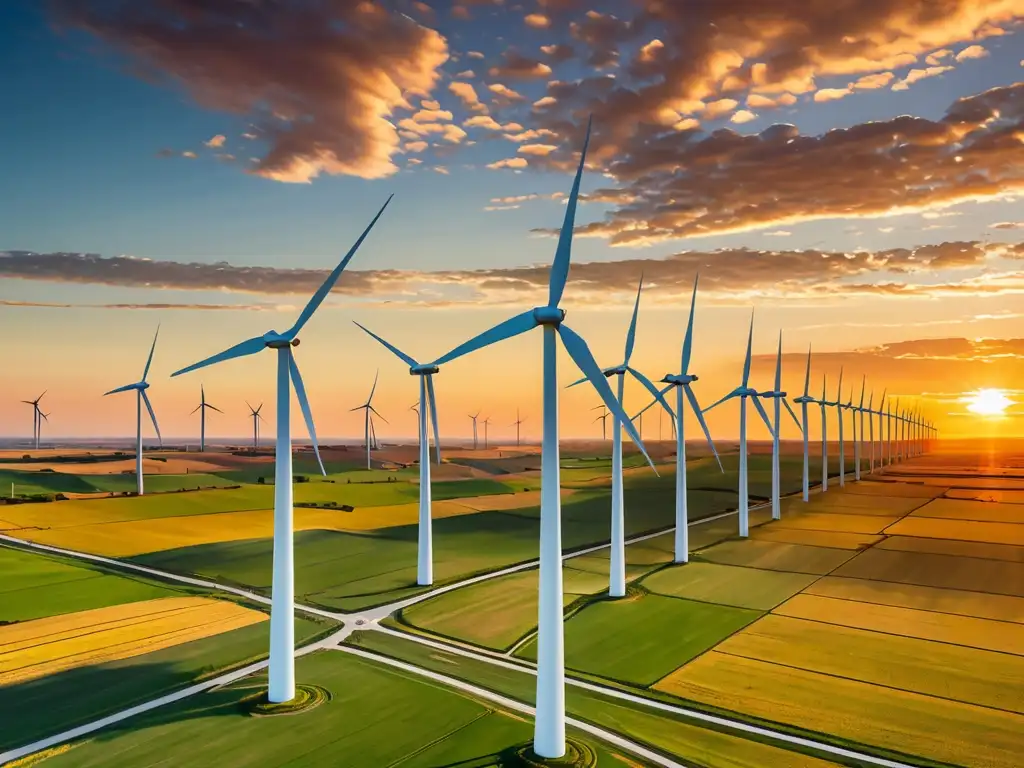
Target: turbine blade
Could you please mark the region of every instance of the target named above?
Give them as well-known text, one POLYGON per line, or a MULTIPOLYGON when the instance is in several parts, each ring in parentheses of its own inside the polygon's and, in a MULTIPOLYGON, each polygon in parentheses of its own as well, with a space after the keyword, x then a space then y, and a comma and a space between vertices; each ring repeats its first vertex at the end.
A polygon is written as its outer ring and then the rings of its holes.
POLYGON ((788 412, 791 416, 793 420, 796 424, 801 435, 803 434, 803 427, 800 421, 792 408, 790 404, 787 400, 783 398, 782 402, 788 412))
POLYGON ((416 361, 379 336, 357 322, 352 321, 361 329, 379 342, 404 362, 410 367, 414 367, 418 365, 416 361))
POLYGON ((841 366, 839 377, 837 389, 837 394, 836 398, 837 404, 841 401, 841 391, 843 375, 844 370, 841 366))
MULTIPOLYGON (((581 378, 566 386, 566 388, 571 388, 586 382, 588 381, 588 378, 585 376, 581 378)), ((601 407, 600 405, 595 407, 601 407)))
POLYGON ((376 411, 376 409, 371 406, 369 406, 370 411, 374 414, 377 415, 380 419, 386 423, 389 423, 380 413, 376 411))
POLYGON ((751 362, 752 338, 754 315, 752 310, 749 332, 748 335, 748 342, 744 364, 742 382, 742 387, 747 387, 749 377, 751 362))
POLYGON ((803 396, 808 398, 809 394, 810 373, 811 367, 811 345, 809 344, 807 359, 806 371, 805 378, 805 387, 803 396))
POLYGON ((592 122, 590 117, 588 124, 584 143, 579 164, 570 193, 555 255, 550 272, 549 281, 549 294, 548 307, 554 307, 559 305, 569 272, 574 222, 582 174, 589 144, 592 122))
POLYGON ((761 403, 759 398, 755 397, 750 397, 757 411, 768 429, 769 433, 774 440, 775 434, 771 421, 761 403))
POLYGON ((633 424, 612 391, 605 377, 596 362, 584 339, 562 323, 558 328, 558 332, 567 351, 579 369, 586 374, 608 408, 621 423, 627 433, 643 454, 652 468, 657 472, 651 459, 633 424))
POLYGON ((223 411, 222 411, 218 408, 209 404, 206 404, 206 408, 207 407, 215 411, 223 414, 223 411))
POLYGON ((640 298, 643 285, 643 275, 641 275, 632 316, 627 336, 625 348, 623 365, 628 367, 631 356, 635 346, 635 338, 640 298))
POLYGON ((198 411, 203 407, 201 403, 200 405, 195 408, 190 414, 191 415, 198 411))
POLYGON ((712 450, 721 471, 724 473, 724 468, 712 439, 711 435, 696 397, 689 386, 684 386, 685 394, 704 433, 707 441, 712 450))
POLYGON ((668 414, 675 419, 675 413, 663 396, 662 392, 642 373, 628 366, 627 371, 642 385, 650 392, 657 402, 659 402, 668 414))
MULTIPOLYGON (((129 384, 109 391, 104 393, 104 397, 111 394, 118 393, 132 390, 138 388, 136 384, 129 384)), ((36 405, 33 403, 34 407, 36 405)))
POLYGON ((342 260, 329 275, 321 286, 313 295, 291 329, 284 334, 289 340, 293 340, 333 288, 341 274, 364 240, 377 222, 394 196, 391 195, 365 229, 342 260))
POLYGON ((151 365, 158 336, 160 327, 158 323, 158 327, 156 331, 146 363, 141 381, 145 382, 151 365))
POLYGON ((863 410, 866 381, 866 374, 864 374, 862 378, 862 388, 859 407, 863 410))
POLYGON ((257 353, 265 348, 265 342, 262 336, 248 339, 222 352, 179 370, 170 375, 174 377, 201 368, 228 360, 257 353))
POLYGON ((372 398, 375 392, 375 389, 377 385, 379 376, 379 368, 375 373, 375 378, 372 386, 371 391, 366 404, 369 406, 372 401, 372 398))
POLYGON ((534 328, 537 324, 533 311, 529 310, 497 325, 465 342, 446 354, 434 361, 433 365, 438 366, 451 361, 464 355, 495 343, 521 334, 534 328))
POLYGON ((717 401, 707 408, 703 409, 702 413, 706 413, 729 400, 737 396, 738 396, 738 389, 735 389, 717 401))
POLYGON ((426 379, 427 391, 434 435, 436 461, 439 466, 442 463, 441 456, 438 421, 436 410, 436 402, 432 379, 432 375, 427 374, 426 379))
MULTIPOLYGON (((655 405, 660 401, 658 399, 654 399, 632 418, 635 419, 655 405)), ((662 396, 670 390, 675 384, 668 384, 659 391, 662 396)), ((606 418, 607 414, 603 414, 600 418, 606 418)), ((605 407, 602 404, 600 407, 605 407)))
POLYGON ((782 353, 782 332, 780 329, 778 344, 777 361, 775 375, 775 383, 774 388, 776 392, 781 391, 781 375, 782 353))
POLYGON ((687 375, 691 356, 692 346, 693 323, 695 311, 695 303, 699 277, 699 272, 695 277, 693 291, 691 299, 691 306, 682 350, 680 375, 687 375))
POLYGON ((290 375, 297 399, 304 418, 318 464, 323 476, 327 474, 321 459, 313 418, 300 372, 293 356, 289 354, 289 363, 290 375))
POLYGON ((155 413, 147 394, 145 390, 140 390, 141 396, 145 404, 158 437, 161 448, 162 446, 162 438, 155 414, 155 413))

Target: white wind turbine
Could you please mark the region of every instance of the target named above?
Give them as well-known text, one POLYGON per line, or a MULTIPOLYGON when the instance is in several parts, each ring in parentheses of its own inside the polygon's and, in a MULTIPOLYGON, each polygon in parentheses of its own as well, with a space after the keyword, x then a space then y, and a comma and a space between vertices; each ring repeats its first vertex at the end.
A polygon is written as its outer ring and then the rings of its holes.
POLYGON ((833 405, 826 398, 827 374, 823 374, 822 394, 820 399, 815 402, 820 406, 821 418, 821 438, 822 472, 821 490, 823 493, 828 491, 828 463, 827 440, 827 408, 833 405))
POLYGON ((782 330, 779 335, 776 369, 775 373, 774 390, 760 393, 761 398, 774 400, 773 427, 772 484, 772 496, 771 500, 772 518, 776 520, 781 519, 780 488, 781 484, 780 471, 780 447, 781 409, 783 405, 802 433, 802 427, 787 399, 788 393, 781 389, 782 342, 782 330))
POLYGON ((793 400, 801 405, 802 413, 803 462, 802 483, 802 498, 804 502, 809 502, 809 405, 819 402, 809 395, 809 388, 811 364, 811 345, 809 345, 805 377, 804 393, 793 400))
POLYGON ((838 383, 836 400, 828 404, 836 408, 838 424, 838 444, 839 466, 839 484, 841 488, 845 485, 845 454, 844 431, 844 422, 843 411, 845 406, 841 401, 841 393, 843 374, 843 369, 841 366, 838 383))
MULTIPOLYGON (((676 563, 688 563, 688 507, 684 410, 684 396, 701 427, 720 469, 725 473, 699 404, 690 386, 699 376, 689 372, 692 345, 695 304, 699 276, 695 276, 691 307, 681 353, 680 374, 667 374, 660 380, 667 385, 659 391, 662 396, 674 387, 676 391, 676 403, 675 414, 662 400, 663 406, 672 417, 676 442, 676 479, 674 557, 676 563)), ((644 410, 660 402, 655 398, 644 410)))
POLYGON ((261 403, 255 410, 246 400, 246 404, 250 411, 250 415, 253 420, 253 448, 254 452, 258 449, 259 423, 263 418, 260 414, 263 404, 261 403))
POLYGON ((151 386, 146 380, 151 365, 159 331, 158 326, 144 370, 143 376, 139 382, 126 385, 104 393, 104 396, 125 391, 135 391, 137 400, 136 466, 137 484, 137 494, 142 496, 144 492, 143 469, 143 450, 141 426, 142 422, 142 405, 145 404, 162 448, 162 439, 154 412, 146 391, 151 386))
POLYGON ((869 395, 868 405, 864 412, 867 413, 868 439, 869 449, 869 467, 868 474, 874 473, 875 461, 874 421, 875 413, 873 409, 873 389, 869 395))
MULTIPOLYGON (((856 420, 855 416, 852 412, 854 410, 852 398, 853 396, 853 387, 851 386, 848 399, 846 403, 839 403, 837 410, 839 411, 841 423, 843 418, 842 411, 851 411, 851 425, 853 443, 855 446, 857 441, 856 420)), ((841 458, 842 456, 841 466, 840 483, 841 487, 845 485, 845 451, 842 447, 841 441, 841 458)), ((840 435, 843 435, 841 430, 840 435)))
POLYGON ((517 418, 513 425, 509 426, 516 426, 516 442, 517 448, 520 444, 520 427, 524 420, 520 416, 518 407, 517 409, 517 418))
POLYGON ((864 400, 866 384, 866 374, 862 378, 862 388, 859 405, 853 409, 854 423, 856 432, 856 422, 859 415, 859 434, 855 439, 855 480, 859 481, 861 477, 862 446, 865 437, 864 426, 864 400))
POLYGON ((565 754, 565 696, 561 522, 559 472, 557 350, 559 341, 576 364, 587 376, 606 404, 650 462, 635 430, 619 404, 583 338, 564 324, 565 312, 559 306, 569 272, 574 220, 590 131, 590 125, 568 201, 549 278, 549 295, 547 304, 522 313, 476 336, 434 362, 440 365, 469 353, 527 332, 539 326, 543 328, 543 418, 540 539, 539 594, 537 641, 537 691, 533 749, 542 758, 558 758, 565 754))
POLYGON ((293 326, 283 334, 273 330, 246 340, 220 353, 175 372, 175 376, 226 360, 255 354, 267 348, 276 350, 277 362, 275 485, 273 559, 268 680, 268 701, 275 703, 289 701, 295 696, 294 665, 293 481, 290 424, 290 394, 293 385, 321 472, 326 474, 320 458, 314 423, 301 376, 291 349, 299 344, 298 334, 324 300, 357 250, 385 210, 390 201, 390 197, 341 261, 311 298, 293 326))
POLYGON ((603 409, 602 413, 594 419, 594 422, 600 421, 602 426, 602 441, 606 441, 607 437, 606 425, 609 414, 606 407, 602 404, 594 407, 590 410, 595 410, 599 408, 603 409))
POLYGON ((490 415, 481 422, 484 428, 484 450, 487 450, 489 446, 489 424, 491 419, 490 415))
POLYGON ((881 396, 879 408, 875 413, 878 418, 878 468, 881 470, 884 466, 884 460, 885 434, 884 430, 885 424, 884 413, 885 415, 885 409, 884 405, 886 401, 887 387, 885 387, 881 396))
POLYGON ((194 414, 196 411, 200 411, 201 417, 200 452, 205 452, 205 439, 206 409, 210 409, 223 414, 223 411, 210 404, 205 401, 205 390, 201 384, 201 403, 190 413, 194 414))
POLYGON ((473 450, 477 450, 478 446, 478 419, 480 414, 479 410, 475 415, 467 415, 472 420, 473 438, 473 450))
POLYGON ((419 377, 419 395, 418 406, 412 406, 417 411, 419 440, 419 509, 418 534, 417 584, 422 586, 433 584, 432 557, 432 528, 429 438, 427 418, 429 412, 434 434, 436 461, 441 465, 440 441, 432 376, 440 372, 437 364, 421 364, 398 348, 360 324, 355 324, 381 344, 408 366, 410 375, 419 377))
POLYGON ((367 462, 367 470, 371 470, 371 450, 378 448, 372 416, 376 415, 386 423, 388 423, 386 419, 380 415, 372 405, 372 399, 378 382, 379 370, 374 374, 375 376, 372 387, 367 400, 364 404, 351 409, 350 412, 354 412, 360 410, 364 410, 364 435, 366 448, 367 462))
POLYGON ((39 402, 48 390, 44 390, 35 400, 31 401, 26 400, 21 402, 32 406, 33 412, 33 446, 36 451, 40 446, 39 436, 40 428, 40 415, 39 402))
POLYGON ((703 411, 705 413, 733 398, 740 398, 740 442, 738 500, 739 536, 747 537, 749 533, 749 518, 747 437, 746 422, 747 418, 746 403, 749 397, 774 441, 775 437, 771 422, 759 400, 757 391, 750 387, 748 383, 751 363, 753 320, 752 311, 748 341, 741 385, 703 411))
MULTIPOLYGON (((611 520, 609 568, 609 596, 618 598, 626 595, 626 572, 623 469, 622 444, 622 425, 613 413, 611 430, 612 436, 611 520)), ((624 401, 624 389, 626 374, 630 374, 648 390, 668 410, 668 405, 653 383, 644 375, 629 365, 634 348, 640 298, 643 286, 643 277, 641 276, 631 319, 626 338, 623 361, 620 365, 603 369, 602 373, 607 377, 615 377, 617 385, 617 399, 621 407, 624 401)), ((570 387, 586 382, 589 378, 585 376, 570 384, 570 387)), ((642 420, 639 424, 642 441, 642 420)), ((642 410, 638 416, 642 418, 642 410)))

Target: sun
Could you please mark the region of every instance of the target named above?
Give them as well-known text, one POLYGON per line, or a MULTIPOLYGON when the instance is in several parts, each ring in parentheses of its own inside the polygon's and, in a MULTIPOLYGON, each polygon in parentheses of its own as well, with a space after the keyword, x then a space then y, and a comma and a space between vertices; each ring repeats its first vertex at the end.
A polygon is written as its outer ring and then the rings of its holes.
POLYGON ((1012 403, 1000 389, 981 389, 966 396, 967 409, 973 413, 985 416, 999 416, 1004 414, 1006 410, 1012 403))

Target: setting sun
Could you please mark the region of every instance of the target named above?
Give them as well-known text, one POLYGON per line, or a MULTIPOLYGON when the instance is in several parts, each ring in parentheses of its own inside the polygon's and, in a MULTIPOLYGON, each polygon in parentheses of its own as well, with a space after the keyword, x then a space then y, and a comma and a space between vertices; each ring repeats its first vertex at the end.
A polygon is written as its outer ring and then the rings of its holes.
POLYGON ((1005 411, 1012 403, 1001 390, 993 389, 982 389, 965 397, 968 410, 979 415, 994 416, 1003 415, 1005 411))

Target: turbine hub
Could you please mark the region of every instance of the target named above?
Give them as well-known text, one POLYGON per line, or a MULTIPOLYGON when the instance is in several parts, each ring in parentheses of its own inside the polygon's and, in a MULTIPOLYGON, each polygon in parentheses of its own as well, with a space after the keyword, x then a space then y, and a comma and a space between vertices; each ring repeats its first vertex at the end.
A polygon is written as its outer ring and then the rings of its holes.
POLYGON ((604 369, 603 368, 602 372, 606 377, 610 377, 616 375, 624 375, 626 372, 626 367, 623 365, 620 366, 604 369))
POLYGON ((758 397, 759 393, 754 389, 750 387, 741 387, 736 391, 736 395, 743 397, 758 397))
POLYGON ((150 386, 151 385, 147 382, 143 381, 144 382, 140 382, 135 386, 139 390, 144 390, 149 388, 150 386))
POLYGON ((263 339, 266 347, 271 348, 282 348, 290 346, 298 346, 298 339, 293 340, 289 339, 285 336, 273 330, 263 334, 263 339))
POLYGON ((410 375, 416 376, 430 375, 439 373, 439 367, 432 364, 420 364, 409 368, 410 375))
POLYGON ((698 375, 683 374, 679 375, 675 374, 668 374, 661 379, 661 382, 673 384, 678 386, 682 385, 686 385, 698 380, 698 375))
POLYGON ((557 327, 565 318, 566 312, 558 307, 543 306, 534 308, 533 312, 535 321, 540 325, 551 325, 557 327))

